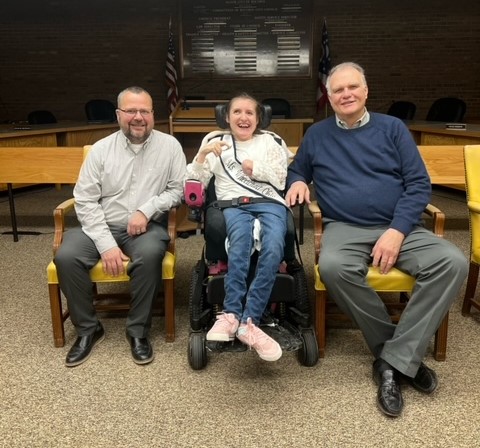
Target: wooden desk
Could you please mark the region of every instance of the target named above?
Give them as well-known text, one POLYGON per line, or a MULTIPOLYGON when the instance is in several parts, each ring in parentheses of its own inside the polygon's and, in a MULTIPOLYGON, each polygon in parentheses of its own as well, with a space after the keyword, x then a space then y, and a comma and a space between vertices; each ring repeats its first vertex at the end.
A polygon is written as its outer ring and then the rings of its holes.
POLYGON ((34 183, 32 184, 54 183, 58 184, 65 183, 75 183, 83 160, 83 147, 12 147, 0 149, 0 182, 7 184, 12 228, 12 233, 15 241, 18 241, 18 234, 16 218, 13 188, 13 183, 25 184, 34 183))
MULTIPOLYGON (((119 129, 118 123, 106 123, 90 124, 83 122, 63 122, 55 124, 39 125, 18 124, 6 125, 0 125, 0 147, 63 146, 82 146, 92 144, 101 139, 115 132, 119 129), (15 129, 16 127, 29 129, 15 129)), ((168 133, 168 122, 165 120, 155 121, 155 129, 168 133)))
POLYGON ((445 129, 445 123, 421 121, 406 121, 405 123, 411 132, 418 146, 419 145, 457 145, 480 144, 480 124, 467 124, 467 130, 449 130, 445 129))
POLYGON ((100 139, 118 130, 118 124, 114 123, 98 124, 90 124, 75 122, 66 122, 46 125, 2 125, 0 128, 0 147, 7 147, 56 146, 82 146, 85 144, 91 144, 100 139))
MULTIPOLYGON (((6 125, 0 125, 0 152, 2 147, 80 147, 91 144, 115 132, 119 129, 118 123, 106 123, 90 124, 83 122, 63 122, 54 124, 42 125, 14 124, 6 125), (15 127, 24 127, 30 129, 15 129, 15 127)), ((168 133, 168 124, 167 120, 155 121, 155 129, 168 133)), ((7 189, 5 184, 0 183, 0 191, 7 189)), ((25 186, 16 184, 14 187, 25 186)))
POLYGON ((438 184, 461 190, 465 190, 464 146, 460 145, 444 145, 430 146, 420 145, 418 148, 429 174, 432 184, 438 184))
MULTIPOLYGON (((213 101, 192 101, 188 103, 190 105, 188 109, 183 109, 181 102, 169 117, 169 126, 170 134, 191 133, 197 133, 206 134, 218 129, 215 120, 215 115, 214 108, 216 104, 221 104, 227 102, 224 100, 213 101)), ((268 130, 276 133, 284 139, 288 146, 297 146, 299 145, 307 126, 313 123, 313 118, 299 118, 297 119, 272 119, 268 130)))

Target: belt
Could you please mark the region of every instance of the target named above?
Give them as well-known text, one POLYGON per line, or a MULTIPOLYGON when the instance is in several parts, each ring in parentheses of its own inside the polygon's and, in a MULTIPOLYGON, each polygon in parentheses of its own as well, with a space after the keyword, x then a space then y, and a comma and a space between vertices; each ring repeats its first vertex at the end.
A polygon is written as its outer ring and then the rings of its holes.
POLYGON ((212 202, 211 206, 215 208, 220 208, 237 207, 243 205, 253 204, 258 203, 279 203, 278 201, 273 199, 267 198, 253 197, 241 196, 241 197, 230 199, 232 200, 219 200, 212 202))

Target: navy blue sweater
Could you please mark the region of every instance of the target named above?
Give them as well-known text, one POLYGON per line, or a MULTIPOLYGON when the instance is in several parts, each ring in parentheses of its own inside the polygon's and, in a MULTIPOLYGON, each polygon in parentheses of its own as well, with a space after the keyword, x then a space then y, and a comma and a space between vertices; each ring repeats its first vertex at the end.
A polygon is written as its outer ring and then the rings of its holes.
POLYGON ((299 149, 288 171, 287 186, 300 180, 308 184, 313 181, 316 197, 324 217, 361 226, 389 226, 407 235, 415 225, 420 223, 423 210, 430 200, 431 186, 429 177, 416 145, 408 129, 401 120, 384 114, 370 113, 370 121, 364 126, 353 129, 342 129, 335 123, 335 117, 330 117, 311 126, 306 132, 299 149))

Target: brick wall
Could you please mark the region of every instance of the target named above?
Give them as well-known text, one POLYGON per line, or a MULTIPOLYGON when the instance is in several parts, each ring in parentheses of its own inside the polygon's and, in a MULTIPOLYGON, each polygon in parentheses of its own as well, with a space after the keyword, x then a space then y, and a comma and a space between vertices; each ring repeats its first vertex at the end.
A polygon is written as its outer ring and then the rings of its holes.
MULTIPOLYGON (((164 71, 169 16, 172 15, 178 48, 178 24, 176 20, 180 1, 174 0, 145 0, 135 3, 124 0, 112 2, 35 0, 14 2, 4 0, 0 6, 0 122, 26 119, 27 113, 34 109, 49 109, 61 120, 85 120, 84 103, 91 98, 106 98, 115 102, 117 93, 128 85, 136 84, 145 87, 154 97, 157 118, 166 117, 164 71)), ((294 117, 312 117, 315 112, 316 70, 321 53, 320 38, 323 17, 327 18, 331 55, 333 64, 352 59, 365 67, 369 84, 369 109, 384 112, 393 100, 412 100, 418 105, 416 118, 423 119, 434 99, 444 96, 459 96, 467 102, 467 118, 480 120, 480 2, 468 0, 434 0, 393 2, 385 0, 352 0, 338 1, 314 0, 314 23, 312 77, 308 79, 249 79, 215 82, 208 80, 179 80, 181 95, 203 95, 210 99, 228 98, 234 91, 247 90, 260 99, 271 96, 285 97, 291 102, 294 117)), ((184 0, 185 9, 195 0, 184 0)))

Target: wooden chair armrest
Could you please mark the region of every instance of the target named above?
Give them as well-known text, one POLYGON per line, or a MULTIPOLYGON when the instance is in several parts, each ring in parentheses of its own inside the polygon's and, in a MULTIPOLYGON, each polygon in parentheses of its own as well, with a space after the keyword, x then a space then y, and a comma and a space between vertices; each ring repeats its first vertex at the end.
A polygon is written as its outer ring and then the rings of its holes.
POLYGON ((320 213, 321 215, 321 211, 319 206, 318 205, 317 201, 313 201, 309 204, 308 205, 308 209, 313 218, 315 214, 320 213))
MULTIPOLYGON (((314 237, 315 263, 317 263, 320 251, 320 244, 323 233, 321 209, 316 201, 313 201, 309 204, 308 209, 312 217, 313 217, 314 237)), ((431 204, 428 204, 424 212, 433 219, 433 232, 439 237, 443 238, 444 234, 445 218, 445 214, 438 208, 431 204)), ((479 211, 480 209, 480 204, 477 203, 479 211)))
POLYGON ((432 230, 437 237, 443 238, 444 234, 445 218, 445 214, 439 209, 432 204, 428 204, 425 210, 426 214, 433 218, 433 226, 432 230))
MULTIPOLYGON (((65 218, 66 214, 74 210, 74 198, 70 198, 58 205, 53 212, 54 220, 54 231, 53 254, 55 255, 63 240, 63 234, 65 230, 65 218)), ((167 249, 170 253, 175 254, 176 224, 176 208, 171 208, 168 213, 168 220, 167 229, 170 239, 167 249)))
POLYGON ((168 213, 168 227, 167 227, 169 238, 170 236, 170 241, 167 248, 167 251, 173 254, 175 254, 175 243, 177 234, 176 229, 176 216, 177 208, 171 208, 168 213))
POLYGON ((74 197, 66 200, 60 204, 56 207, 53 213, 54 221, 54 231, 53 252, 54 256, 60 246, 62 242, 63 238, 63 234, 65 230, 65 215, 74 209, 74 197))
POLYGON ((317 201, 312 201, 308 206, 309 213, 310 213, 313 219, 314 240, 315 262, 317 264, 320 251, 320 245, 323 232, 322 219, 322 213, 317 201))

